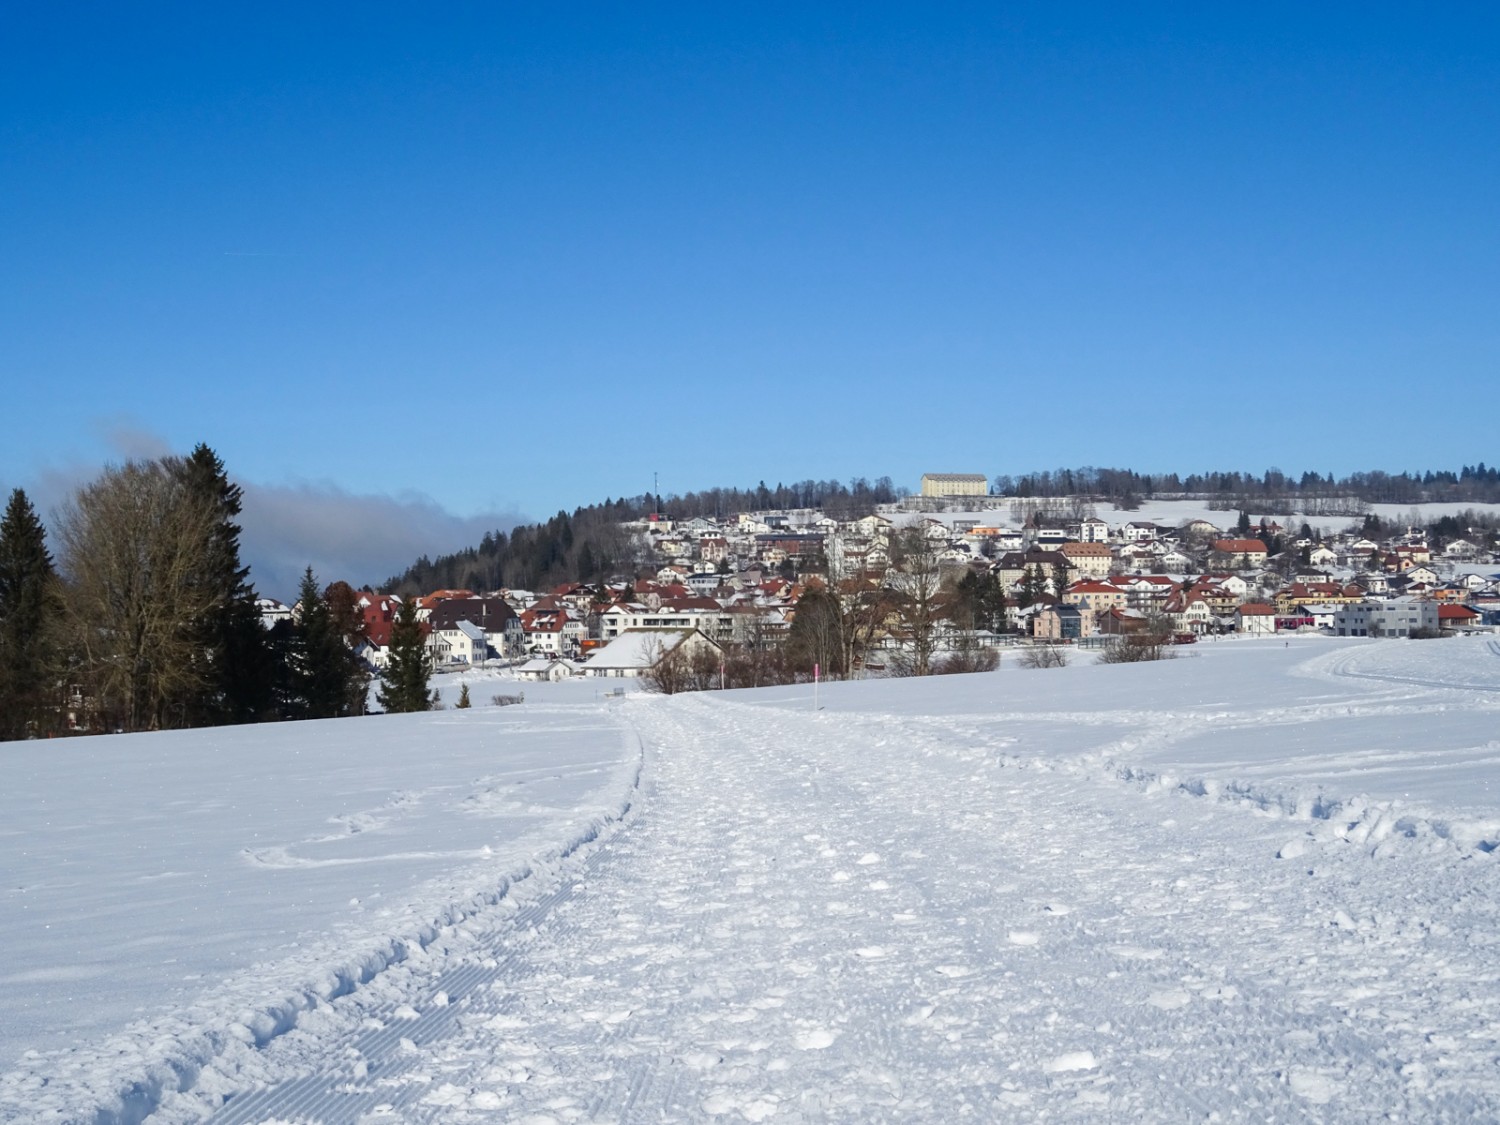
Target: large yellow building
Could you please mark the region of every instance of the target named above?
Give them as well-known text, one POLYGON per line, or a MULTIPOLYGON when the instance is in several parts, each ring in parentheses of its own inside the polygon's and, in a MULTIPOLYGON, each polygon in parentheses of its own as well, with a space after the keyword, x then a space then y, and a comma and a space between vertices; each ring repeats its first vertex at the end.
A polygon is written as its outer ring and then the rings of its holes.
POLYGON ((930 473, 923 475, 921 482, 921 493, 923 497, 941 498, 946 497, 982 497, 988 495, 988 478, 982 474, 930 473))

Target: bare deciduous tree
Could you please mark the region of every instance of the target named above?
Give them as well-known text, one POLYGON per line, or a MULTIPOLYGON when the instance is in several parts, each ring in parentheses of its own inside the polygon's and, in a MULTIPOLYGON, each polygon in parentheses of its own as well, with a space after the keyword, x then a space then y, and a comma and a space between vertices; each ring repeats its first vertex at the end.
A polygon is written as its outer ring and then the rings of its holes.
POLYGON ((933 666, 933 675, 959 674, 992 671, 1000 666, 1000 653, 992 648, 979 647, 970 641, 961 641, 953 649, 937 658, 933 666))
POLYGON ((669 695, 691 689, 692 669, 681 644, 670 648, 664 639, 652 638, 644 645, 648 665, 639 675, 640 684, 645 691, 669 695))
POLYGON ((1099 653, 1097 663, 1113 664, 1172 659, 1176 654, 1172 647, 1171 619, 1162 614, 1153 614, 1148 617, 1145 625, 1139 632, 1116 639, 1099 653))
POLYGON ((897 662, 913 676, 930 675, 932 659, 936 646, 941 606, 939 596, 943 578, 937 547, 918 525, 903 529, 892 541, 892 567, 887 576, 887 583, 896 595, 903 645, 897 662))
POLYGON ((1068 653, 1062 648, 1049 645, 1035 645, 1026 648, 1020 658, 1021 667, 1031 669, 1063 667, 1068 664, 1068 653))
POLYGON ((57 527, 61 571, 65 579, 66 634, 81 676, 96 699, 100 714, 127 731, 174 726, 187 702, 204 689, 205 670, 197 624, 220 605, 222 590, 202 580, 217 512, 185 483, 179 458, 111 466, 95 481, 81 488, 61 512, 57 527))

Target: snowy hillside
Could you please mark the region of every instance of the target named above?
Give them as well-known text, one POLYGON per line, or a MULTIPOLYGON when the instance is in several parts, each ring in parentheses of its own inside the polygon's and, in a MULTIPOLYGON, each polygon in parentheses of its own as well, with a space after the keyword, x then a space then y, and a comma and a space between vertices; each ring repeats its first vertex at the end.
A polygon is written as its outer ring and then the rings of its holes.
MULTIPOLYGON (((1202 520, 1225 530, 1234 528, 1239 511, 1210 508, 1204 500, 1146 499, 1137 508, 1123 509, 1107 503, 1093 505, 1094 513, 1113 527, 1135 521, 1156 523, 1168 527, 1179 527, 1191 521, 1202 520)), ((1453 502, 1449 503, 1398 504, 1370 503, 1362 509, 1398 527, 1409 520, 1418 525, 1425 525, 1447 516, 1456 516, 1468 510, 1492 516, 1500 515, 1500 505, 1480 502, 1453 502)), ((1322 533, 1338 532, 1360 522, 1359 516, 1331 516, 1299 512, 1289 516, 1270 514, 1270 518, 1295 530, 1304 522, 1322 533)), ((982 523, 993 522, 995 510, 964 511, 952 510, 943 514, 946 519, 972 519, 982 523)), ((1000 501, 999 511, 1009 516, 1012 501, 1000 501)), ((1264 513, 1252 505, 1250 513, 1257 522, 1264 513)))
POLYGON ((496 710, 8 747, 0 848, 8 883, 0 933, 3 1066, 0 1113, 5 1119, 291 1121, 1116 1119, 1494 1119, 1500 1111, 1500 974, 1494 970, 1500 890, 1500 647, 1487 640, 1351 642, 1297 638, 1198 644, 1179 661, 823 686, 816 711, 808 688, 604 701, 579 689, 496 710))

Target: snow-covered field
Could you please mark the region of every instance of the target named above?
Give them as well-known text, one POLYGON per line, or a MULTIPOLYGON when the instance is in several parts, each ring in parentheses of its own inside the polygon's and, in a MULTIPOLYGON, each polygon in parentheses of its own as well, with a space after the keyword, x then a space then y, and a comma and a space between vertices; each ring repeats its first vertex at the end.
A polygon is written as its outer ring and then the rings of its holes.
POLYGON ((305 1121, 900 1121, 1046 1119, 1245 1120, 1496 1119, 1500 1096, 1500 645, 1483 638, 1417 642, 1300 639, 1201 643, 1173 662, 823 686, 816 711, 809 688, 605 701, 587 685, 527 686, 525 705, 457 713, 6 747, 0 826, 6 909, 0 917, 0 1117, 19 1120, 305 1121))

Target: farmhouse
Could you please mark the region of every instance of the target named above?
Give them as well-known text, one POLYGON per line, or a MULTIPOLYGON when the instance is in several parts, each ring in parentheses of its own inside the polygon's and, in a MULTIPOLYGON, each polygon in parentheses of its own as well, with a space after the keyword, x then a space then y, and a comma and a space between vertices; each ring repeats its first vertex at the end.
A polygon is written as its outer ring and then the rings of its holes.
POLYGON ((679 652, 690 660, 701 653, 708 652, 716 655, 722 651, 715 642, 694 629, 642 629, 626 631, 596 652, 583 667, 584 676, 613 678, 639 677, 653 668, 662 660, 679 652))

